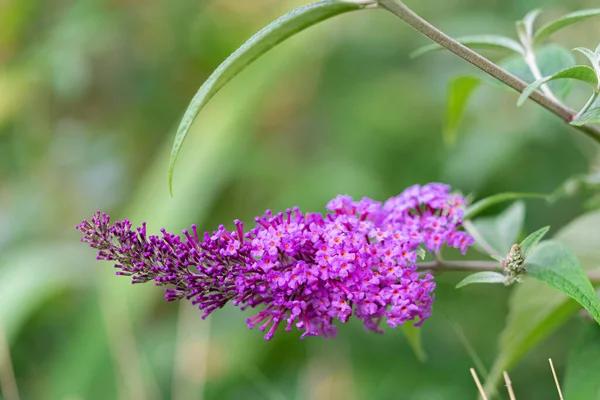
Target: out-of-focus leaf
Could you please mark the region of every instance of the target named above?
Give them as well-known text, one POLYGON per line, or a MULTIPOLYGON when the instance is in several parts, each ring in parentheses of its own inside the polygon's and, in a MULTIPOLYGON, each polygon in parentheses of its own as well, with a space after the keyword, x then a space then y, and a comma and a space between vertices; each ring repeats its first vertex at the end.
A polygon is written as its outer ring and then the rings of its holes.
POLYGON ((577 22, 596 16, 600 15, 600 9, 590 9, 586 10, 583 10, 567 14, 559 19, 551 22, 544 25, 536 31, 534 35, 534 39, 535 43, 539 43, 546 39, 551 35, 561 29, 577 22))
POLYGON ((591 50, 586 48, 580 47, 578 47, 573 49, 573 50, 578 52, 582 54, 589 60, 592 65, 596 66, 599 62, 599 58, 598 54, 591 50))
POLYGON ((529 85, 520 96, 516 105, 521 106, 530 95, 541 86, 551 81, 559 79, 575 79, 590 84, 595 90, 598 85, 598 80, 595 70, 587 66, 579 65, 562 70, 555 74, 538 80, 529 85))
POLYGON ((536 9, 526 14, 524 18, 516 23, 518 35, 523 38, 523 42, 528 42, 533 35, 534 28, 534 24, 537 18, 540 14, 542 10, 536 9))
POLYGON ((417 327, 414 327, 412 321, 406 321, 402 326, 402 330, 409 344, 413 350, 417 358, 420 362, 424 362, 427 360, 427 356, 425 352, 422 344, 421 335, 421 328, 417 327))
POLYGON ((84 245, 76 243, 35 243, 29 248, 17 248, 9 253, 4 253, 0 259, 0 305, 0 317, 10 343, 22 324, 39 305, 43 303, 51 296, 61 290, 83 284, 86 272, 76 263, 89 253, 84 245))
POLYGON ((465 213, 464 219, 468 220, 472 219, 488 208, 497 204, 508 201, 529 198, 535 198, 544 199, 548 197, 547 195, 538 193, 526 193, 508 192, 504 192, 506 193, 501 193, 479 200, 468 207, 465 213))
POLYGON ((457 289, 465 286, 470 284, 481 283, 505 283, 505 278, 503 274, 498 272, 488 271, 482 271, 469 275, 459 282, 456 286, 457 289))
POLYGON ((592 286, 575 254, 567 247, 559 242, 552 241, 546 241, 537 246, 525 263, 528 274, 567 295, 582 305, 596 320, 600 325, 600 302, 592 286))
POLYGON ((467 104, 472 94, 482 81, 478 77, 462 76, 454 79, 450 82, 447 97, 446 122, 444 130, 444 141, 446 145, 452 145, 456 141, 457 129, 462 117, 467 104))
POLYGON ((549 202, 555 202, 561 198, 574 196, 580 193, 584 190, 591 190, 596 191, 600 190, 600 171, 595 171, 589 174, 583 174, 569 178, 552 193, 549 198, 549 202))
MULTIPOLYGON (((564 323, 580 308, 578 304, 567 296, 558 292, 544 283, 527 277, 523 283, 518 284, 512 292, 509 302, 509 313, 506 325, 500 337, 498 354, 485 385, 486 392, 491 393, 501 380, 503 371, 511 368, 530 350, 564 323)), ((595 211, 584 215, 576 219, 557 233, 553 238, 572 250, 585 270, 592 270, 600 267, 600 247, 598 241, 597 229, 600 224, 600 211, 595 211)))
POLYGON ((172 192, 172 177, 175 163, 180 150, 193 122, 200 111, 215 94, 228 82, 258 58, 280 43, 301 31, 324 20, 328 19, 340 14, 365 8, 366 4, 353 3, 334 0, 324 0, 298 8, 284 15, 257 33, 233 53, 220 65, 200 88, 188 107, 177 130, 171 153, 169 164, 169 186, 172 192))
POLYGON ((593 108, 588 110, 578 117, 569 124, 576 126, 580 126, 590 124, 596 124, 600 123, 600 108, 593 108))
POLYGON ((600 398, 600 380, 597 379, 600 368, 600 327, 595 324, 588 324, 584 328, 574 346, 571 354, 567 363, 566 374, 563 386, 564 395, 566 399, 596 399, 600 398))
MULTIPOLYGON (((521 45, 516 41, 510 38, 498 35, 473 35, 469 36, 466 36, 455 38, 455 40, 470 48, 479 49, 508 50, 520 54, 524 54, 524 51, 521 45)), ((437 44, 433 44, 424 46, 416 50, 410 54, 410 58, 415 58, 432 51, 445 49, 443 47, 437 44)))
POLYGON ((520 244, 520 248, 522 253, 524 257, 528 257, 532 251, 539 242, 546 234, 549 231, 550 227, 546 226, 532 233, 525 238, 520 244))
MULTIPOLYGON (((493 255, 500 256, 507 254, 510 249, 515 242, 517 237, 523 226, 525 215, 525 206, 523 202, 516 202, 497 216, 481 218, 471 222, 477 232, 474 236, 475 238, 475 245, 478 245, 478 236, 486 243, 486 246, 477 246, 485 252, 488 244, 494 252, 493 255)), ((468 232, 471 229, 467 227, 468 232)))
POLYGON ((577 303, 541 282, 526 278, 523 282, 518 284, 511 294, 508 306, 510 310, 507 319, 507 324, 500 337, 498 353, 484 386, 486 393, 492 393, 502 378, 503 371, 511 368, 535 345, 568 320, 576 312, 579 307, 577 303))
MULTIPOLYGON (((576 64, 572 52, 561 46, 554 44, 542 46, 535 51, 536 59, 538 65, 542 76, 549 76, 554 74, 561 70, 574 66, 576 64)), ((536 80, 533 75, 529 67, 521 55, 509 57, 498 64, 526 82, 531 83, 536 80)), ((549 83, 549 87, 555 94, 561 98, 566 98, 572 87, 572 82, 568 80, 559 80, 554 82, 549 83)), ((513 90, 495 80, 490 80, 494 85, 513 90)))

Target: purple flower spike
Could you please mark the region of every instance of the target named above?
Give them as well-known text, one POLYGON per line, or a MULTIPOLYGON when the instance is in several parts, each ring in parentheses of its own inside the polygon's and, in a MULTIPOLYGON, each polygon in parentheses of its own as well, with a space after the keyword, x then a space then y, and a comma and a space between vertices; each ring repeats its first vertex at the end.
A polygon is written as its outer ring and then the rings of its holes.
POLYGON ((270 211, 255 219, 257 225, 245 233, 243 223, 236 220, 232 232, 220 225, 217 231, 199 236, 194 225, 180 237, 162 230, 162 235, 147 235, 145 224, 133 231, 128 220, 111 224, 108 216, 99 212, 76 228, 84 234, 82 240, 98 250, 98 259, 116 261, 117 274, 131 276, 134 284, 153 280, 157 286, 167 286, 165 297, 168 302, 187 298, 204 311, 203 318, 230 301, 241 309, 262 307, 262 311, 245 321, 249 328, 259 327, 265 334, 265 339, 270 340, 280 325, 288 332, 294 326, 302 332, 301 338, 312 336, 334 337, 336 333, 335 321, 346 323, 352 315, 363 321, 366 330, 381 332, 381 322, 393 327, 415 319, 417 327, 431 315, 435 284, 431 275, 421 276, 416 272, 417 249, 422 245, 429 251, 438 251, 444 245, 460 249, 464 253, 474 240, 460 229, 465 207, 464 198, 449 193, 450 187, 440 184, 430 184, 423 186, 414 186, 382 204, 367 198, 355 202, 348 196, 338 196, 326 205, 331 214, 303 213, 297 208, 276 215, 270 211))

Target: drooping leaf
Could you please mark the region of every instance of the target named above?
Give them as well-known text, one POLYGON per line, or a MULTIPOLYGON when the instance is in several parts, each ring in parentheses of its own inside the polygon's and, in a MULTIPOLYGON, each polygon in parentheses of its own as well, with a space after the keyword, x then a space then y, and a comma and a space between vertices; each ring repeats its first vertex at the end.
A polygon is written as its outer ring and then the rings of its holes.
POLYGON ((578 117, 569 124, 576 126, 580 126, 590 124, 596 124, 600 123, 600 108, 593 108, 588 110, 578 117))
POLYGON ((469 99, 474 91, 479 85, 481 82, 480 78, 468 76, 461 76, 454 79, 450 82, 447 97, 446 122, 444 129, 444 141, 446 145, 451 145, 455 142, 457 134, 457 129, 469 99))
POLYGON ((546 226, 532 233, 525 238, 520 244, 520 248, 522 253, 524 257, 528 257, 536 246, 546 234, 549 231, 550 227, 546 226))
POLYGON ((598 79, 594 70, 590 67, 582 65, 579 65, 562 70, 555 74, 538 80, 529 85, 520 96, 516 105, 521 106, 532 93, 543 85, 551 81, 559 79, 575 79, 590 84, 595 90, 598 85, 598 79))
MULTIPOLYGON (((502 372, 512 367, 536 345, 567 321, 580 307, 576 302, 542 282, 527 277, 524 281, 516 286, 511 293, 509 304, 509 313, 506 325, 500 337, 498 354, 485 385, 486 392, 490 394, 502 378, 502 372)), ((553 238, 572 249, 585 270, 594 270, 600 266, 600 247, 598 243, 597 229, 600 224, 600 211, 595 211, 584 215, 576 219, 557 233, 553 238)))
POLYGON ((520 199, 531 198, 546 199, 548 195, 537 193, 527 193, 509 192, 504 193, 500 193, 480 200, 474 203, 468 207, 465 213, 464 219, 467 220, 472 219, 485 210, 490 207, 503 202, 520 199))
POLYGON ((573 348, 567 363, 566 374, 563 387, 565 399, 596 399, 600 398, 600 380, 597 379, 600 368, 600 327, 594 324, 587 324, 583 329, 573 348))
POLYGON ((479 283, 505 283, 505 278, 503 274, 498 272, 488 271, 483 271, 481 272, 475 273, 468 276, 458 283, 456 286, 457 289, 470 284, 479 283))
POLYGON ((177 130, 171 153, 168 176, 169 186, 172 192, 172 181, 174 166, 179 152, 193 122, 200 111, 207 103, 224 85, 261 56, 280 43, 299 32, 322 21, 343 13, 365 8, 366 4, 333 0, 324 0, 295 9, 276 20, 253 36, 232 54, 220 65, 200 88, 188 107, 177 130))
POLYGON ((594 289, 575 254, 566 246, 554 240, 544 242, 537 246, 525 263, 528 274, 567 295, 572 298, 584 307, 596 320, 600 325, 600 301, 594 289))
POLYGON ((583 10, 567 14, 559 19, 551 22, 544 25, 535 32, 534 37, 534 42, 539 43, 546 39, 551 35, 561 29, 577 22, 596 16, 600 15, 600 9, 589 9, 587 10, 583 10))
MULTIPOLYGON (((498 35, 469 35, 471 36, 466 36, 455 38, 455 40, 469 48, 478 49, 506 50, 520 54, 524 54, 524 51, 521 45, 516 41, 510 38, 498 35)), ((432 44, 430 45, 424 46, 416 50, 410 54, 410 58, 415 58, 432 51, 441 50, 445 48, 437 44, 432 44)))
MULTIPOLYGON (((571 51, 561 46, 554 44, 549 44, 538 48, 535 52, 537 62, 542 76, 550 76, 562 70, 576 65, 574 57, 571 51)), ((528 83, 536 81, 529 67, 522 56, 511 56, 499 63, 499 65, 516 76, 528 83)), ((572 87, 572 82, 568 80, 558 80, 553 82, 549 83, 549 88, 559 97, 563 99, 567 96, 572 87)), ((509 90, 513 90, 502 84, 491 80, 495 85, 509 90)))
POLYGON ((427 360, 427 356, 425 352, 422 344, 421 335, 422 330, 418 327, 414 327, 412 321, 406 321, 402 326, 403 333, 414 352, 416 357, 420 362, 424 362, 427 360))

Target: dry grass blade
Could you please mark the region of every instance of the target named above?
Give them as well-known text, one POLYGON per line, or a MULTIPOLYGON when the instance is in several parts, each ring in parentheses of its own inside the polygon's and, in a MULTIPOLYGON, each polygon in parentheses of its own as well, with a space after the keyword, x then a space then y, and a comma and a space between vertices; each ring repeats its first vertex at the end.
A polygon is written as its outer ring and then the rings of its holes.
POLYGON ((505 370, 503 373, 503 374, 510 400, 516 400, 514 392, 512 387, 512 383, 509 376, 505 370))
POLYGON ((470 371, 473 378, 480 393, 482 399, 484 400, 488 400, 488 399, 479 380, 474 368, 471 368, 470 371))
POLYGON ((560 400, 564 400, 560 386, 553 364, 552 359, 549 359, 549 361, 552 372, 557 389, 559 396, 560 400))

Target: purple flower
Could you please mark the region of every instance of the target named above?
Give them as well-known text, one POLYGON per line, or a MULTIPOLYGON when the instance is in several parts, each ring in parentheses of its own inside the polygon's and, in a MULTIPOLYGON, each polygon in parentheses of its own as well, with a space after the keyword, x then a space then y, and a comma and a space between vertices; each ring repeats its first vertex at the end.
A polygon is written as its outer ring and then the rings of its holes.
POLYGON ((382 204, 366 198, 356 202, 347 196, 338 196, 327 205, 330 214, 303 213, 297 208, 276 214, 269 211, 255 219, 256 225, 245 233, 243 223, 236 220, 232 232, 220 225, 216 231, 199 236, 195 226, 179 236, 162 231, 162 235, 147 235, 145 224, 133 231, 128 220, 111 224, 108 216, 99 212, 77 227, 84 235, 82 240, 98 250, 98 259, 116 261, 117 274, 131 276, 134 284, 153 280, 157 286, 167 286, 165 298, 169 301, 187 298, 204 311, 203 318, 230 301, 241 309, 262 307, 258 314, 246 320, 249 328, 258 326, 268 341, 281 324, 289 331, 294 326, 303 332, 301 336, 335 336, 335 322, 347 322, 352 315, 363 321, 366 329, 381 333, 381 322, 393 327, 415 319, 417 327, 431 315, 435 284, 431 275, 420 276, 416 271, 417 250, 422 244, 428 251, 438 251, 443 245, 458 248, 464 253, 474 240, 460 229, 465 205, 462 197, 449 193, 449 187, 441 184, 429 184, 424 186, 414 186, 382 204))

